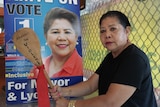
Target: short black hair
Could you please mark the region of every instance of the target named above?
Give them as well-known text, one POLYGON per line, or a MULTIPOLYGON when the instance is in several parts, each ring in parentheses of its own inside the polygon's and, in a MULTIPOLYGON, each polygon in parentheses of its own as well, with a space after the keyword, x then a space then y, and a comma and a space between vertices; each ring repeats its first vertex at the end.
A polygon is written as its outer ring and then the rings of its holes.
POLYGON ((119 20, 121 25, 125 28, 128 26, 132 26, 131 25, 126 15, 119 11, 109 11, 105 13, 105 15, 104 13, 100 19, 99 24, 100 26, 103 20, 104 19, 108 17, 117 17, 119 20))

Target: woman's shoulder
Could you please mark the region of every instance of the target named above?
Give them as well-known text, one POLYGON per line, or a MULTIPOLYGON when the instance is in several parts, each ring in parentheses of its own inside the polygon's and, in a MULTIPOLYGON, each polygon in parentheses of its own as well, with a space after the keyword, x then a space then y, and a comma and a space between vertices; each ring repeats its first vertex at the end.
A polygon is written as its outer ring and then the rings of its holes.
POLYGON ((129 57, 129 56, 133 58, 138 57, 142 58, 146 60, 147 59, 148 61, 148 57, 144 51, 140 48, 134 44, 131 44, 126 50, 125 54, 129 57))

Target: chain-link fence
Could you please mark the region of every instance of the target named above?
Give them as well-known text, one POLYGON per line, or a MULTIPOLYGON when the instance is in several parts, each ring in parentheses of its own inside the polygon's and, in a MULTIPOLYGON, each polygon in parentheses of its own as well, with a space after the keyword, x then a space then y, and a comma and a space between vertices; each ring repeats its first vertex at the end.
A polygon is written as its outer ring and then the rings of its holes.
POLYGON ((160 101, 160 4, 159 0, 110 0, 106 0, 106 3, 104 0, 102 1, 95 1, 97 2, 91 4, 90 7, 81 14, 82 32, 82 41, 84 68, 93 71, 95 71, 101 62, 104 57, 106 53, 106 49, 104 49, 100 41, 99 36, 99 29, 98 24, 100 16, 104 13, 109 10, 117 10, 121 11, 127 15, 128 16, 132 26, 132 32, 130 36, 130 40, 143 50, 148 56, 149 57, 152 70, 153 84, 155 89, 155 93, 158 101, 159 99, 160 101))

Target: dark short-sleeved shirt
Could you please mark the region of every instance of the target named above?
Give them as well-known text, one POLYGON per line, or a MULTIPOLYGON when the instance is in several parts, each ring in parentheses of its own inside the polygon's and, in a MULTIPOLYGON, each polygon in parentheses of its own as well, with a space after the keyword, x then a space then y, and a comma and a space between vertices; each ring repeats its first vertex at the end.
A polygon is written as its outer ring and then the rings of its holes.
POLYGON ((110 52, 104 59, 99 67, 96 71, 96 72, 99 76, 99 95, 105 94, 107 91, 111 83, 115 83, 127 85, 131 86, 136 87, 136 91, 134 93, 122 106, 123 107, 157 107, 157 105, 153 90, 153 88, 151 72, 150 64, 147 56, 146 55, 146 54, 133 44, 129 46, 117 57, 115 59, 110 52))

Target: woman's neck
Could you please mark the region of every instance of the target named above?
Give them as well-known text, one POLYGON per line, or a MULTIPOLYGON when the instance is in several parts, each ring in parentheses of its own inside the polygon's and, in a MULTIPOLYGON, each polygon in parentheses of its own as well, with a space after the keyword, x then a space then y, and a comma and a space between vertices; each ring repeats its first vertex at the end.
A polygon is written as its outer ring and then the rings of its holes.
POLYGON ((62 58, 64 57, 58 57, 52 56, 51 60, 50 58, 49 71, 49 76, 52 77, 52 75, 62 70, 63 66, 68 59, 68 57, 66 57, 62 58))
POLYGON ((126 44, 119 49, 113 52, 112 51, 113 58, 115 58, 125 49, 130 45, 131 45, 131 42, 128 41, 126 44))

